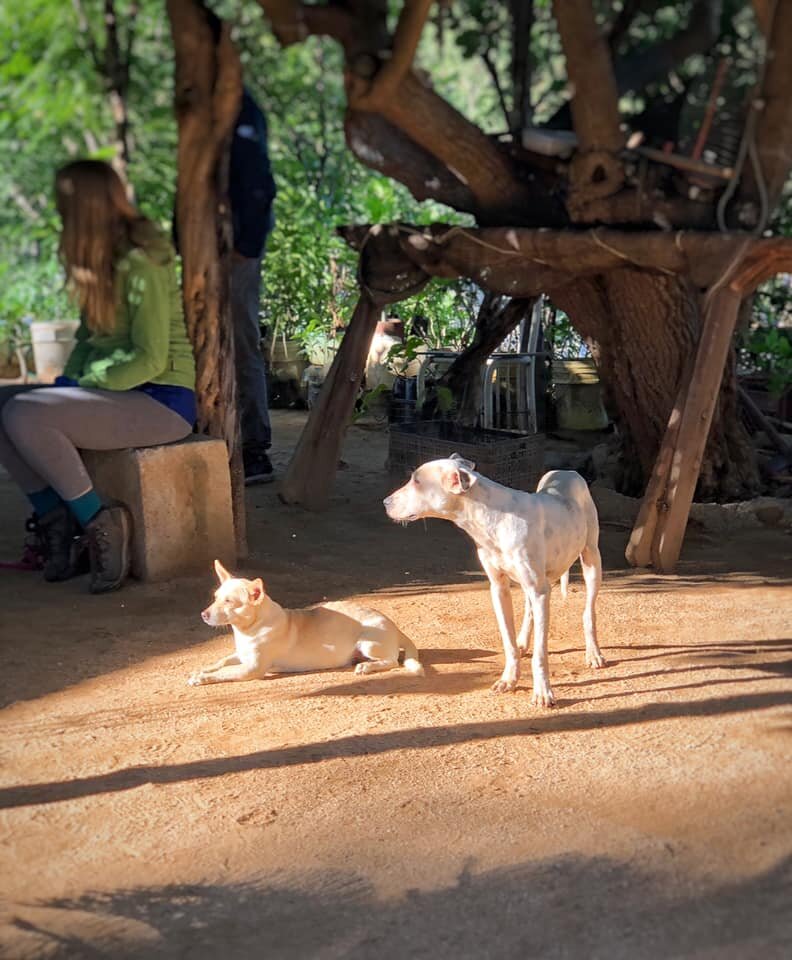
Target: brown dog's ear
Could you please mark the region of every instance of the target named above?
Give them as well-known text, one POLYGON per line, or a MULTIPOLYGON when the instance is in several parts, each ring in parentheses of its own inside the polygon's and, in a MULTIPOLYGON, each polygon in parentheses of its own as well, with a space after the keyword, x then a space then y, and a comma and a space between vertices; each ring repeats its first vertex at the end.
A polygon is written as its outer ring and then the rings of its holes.
POLYGON ((475 471, 475 463, 462 457, 461 455, 455 452, 451 454, 450 459, 456 462, 457 466, 461 467, 469 471, 475 471))
POLYGON ((444 489, 448 492, 456 494, 461 494, 467 492, 475 483, 477 478, 466 469, 459 467, 453 467, 443 471, 441 482, 444 489))
POLYGON ((264 596, 265 592, 262 580, 259 578, 254 581, 250 582, 248 586, 248 597, 251 602, 256 603, 260 602, 264 596))
POLYGON ((214 563, 214 568, 220 582, 221 584, 228 580, 232 578, 232 576, 223 566, 217 558, 214 563))

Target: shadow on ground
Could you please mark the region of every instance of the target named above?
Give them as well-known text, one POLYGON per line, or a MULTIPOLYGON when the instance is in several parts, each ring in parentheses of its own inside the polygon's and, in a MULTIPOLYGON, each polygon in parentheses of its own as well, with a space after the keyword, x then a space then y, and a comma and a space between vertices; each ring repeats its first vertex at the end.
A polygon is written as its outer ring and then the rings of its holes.
POLYGON ((636 866, 608 859, 564 858, 479 873, 471 863, 453 886, 429 891, 411 891, 399 899, 381 900, 364 880, 341 873, 312 875, 293 885, 287 880, 265 884, 168 886, 89 894, 78 899, 13 905, 6 930, 28 956, 45 956, 57 960, 94 960, 104 957, 155 960, 179 956, 199 960, 247 960, 251 958, 423 958, 606 958, 610 960, 665 960, 669 958, 787 958, 792 940, 792 857, 761 874, 690 894, 668 874, 650 875, 636 866))
MULTIPOLYGON (((786 690, 751 693, 694 700, 669 700, 642 703, 621 709, 578 712, 560 710, 546 711, 518 720, 481 721, 451 725, 422 726, 379 733, 357 734, 292 746, 281 747, 233 756, 227 756, 170 764, 133 766, 99 774, 66 780, 17 785, 0 789, 0 810, 33 805, 42 805, 133 789, 145 784, 169 784, 262 770, 314 764, 339 758, 379 755, 405 749, 423 750, 491 739, 613 728, 688 717, 705 717, 752 712, 781 707, 792 708, 792 696, 786 690)), ((792 714, 783 717, 781 729, 792 736, 792 714)))

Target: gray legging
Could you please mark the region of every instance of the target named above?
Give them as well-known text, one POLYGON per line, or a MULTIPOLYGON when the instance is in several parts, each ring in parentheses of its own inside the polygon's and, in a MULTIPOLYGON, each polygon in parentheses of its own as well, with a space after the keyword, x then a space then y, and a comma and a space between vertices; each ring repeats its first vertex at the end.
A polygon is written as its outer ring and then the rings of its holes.
POLYGON ((92 483, 78 451, 83 450, 109 450, 149 446, 178 441, 192 432, 185 418, 141 391, 112 391, 66 387, 27 385, 0 388, 0 462, 27 495, 51 486, 63 500, 73 500, 92 490, 92 483))

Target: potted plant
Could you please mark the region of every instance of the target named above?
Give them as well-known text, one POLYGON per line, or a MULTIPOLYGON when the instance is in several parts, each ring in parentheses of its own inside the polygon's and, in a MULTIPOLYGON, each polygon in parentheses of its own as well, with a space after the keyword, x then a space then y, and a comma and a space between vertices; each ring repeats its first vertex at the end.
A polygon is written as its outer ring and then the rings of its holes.
POLYGON ((32 261, 30 268, 13 277, 9 269, 0 280, 0 340, 6 343, 6 356, 13 352, 18 370, 17 378, 28 380, 28 350, 31 350, 37 382, 50 383, 61 373, 74 347, 79 321, 75 316, 75 308, 70 302, 63 288, 57 265, 32 261))

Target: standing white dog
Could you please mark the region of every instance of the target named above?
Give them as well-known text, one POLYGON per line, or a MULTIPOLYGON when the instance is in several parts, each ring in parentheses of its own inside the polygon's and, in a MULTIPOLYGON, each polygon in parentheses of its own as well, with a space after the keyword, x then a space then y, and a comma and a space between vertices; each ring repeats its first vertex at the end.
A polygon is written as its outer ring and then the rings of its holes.
POLYGON ((193 674, 188 681, 191 686, 262 678, 268 673, 299 672, 339 668, 357 662, 356 673, 365 674, 397 668, 400 649, 404 650, 404 667, 409 673, 423 675, 416 647, 390 620, 381 613, 351 602, 334 602, 303 610, 289 610, 281 607, 267 595, 261 579, 251 580, 233 577, 216 559, 215 568, 220 583, 213 603, 202 612, 203 621, 212 626, 232 626, 236 650, 212 665, 193 674))
POLYGON ((477 545, 480 562, 490 581, 492 601, 503 642, 506 662, 502 675, 492 688, 497 692, 514 691, 520 676, 520 656, 527 653, 532 625, 535 621, 535 637, 532 661, 533 683, 532 703, 551 707, 555 699, 550 686, 547 643, 551 584, 560 579, 565 597, 570 567, 580 557, 587 591, 584 619, 586 664, 598 669, 605 663, 597 643, 595 602, 601 583, 601 560, 598 546, 599 528, 597 512, 584 478, 574 471, 550 471, 541 478, 535 495, 509 489, 475 472, 475 465, 454 453, 451 458, 432 461, 420 466, 405 485, 383 501, 389 518, 404 523, 428 517, 450 520, 470 535, 477 545), (525 613, 520 634, 516 636, 510 589, 511 580, 521 585, 525 596, 525 613))

